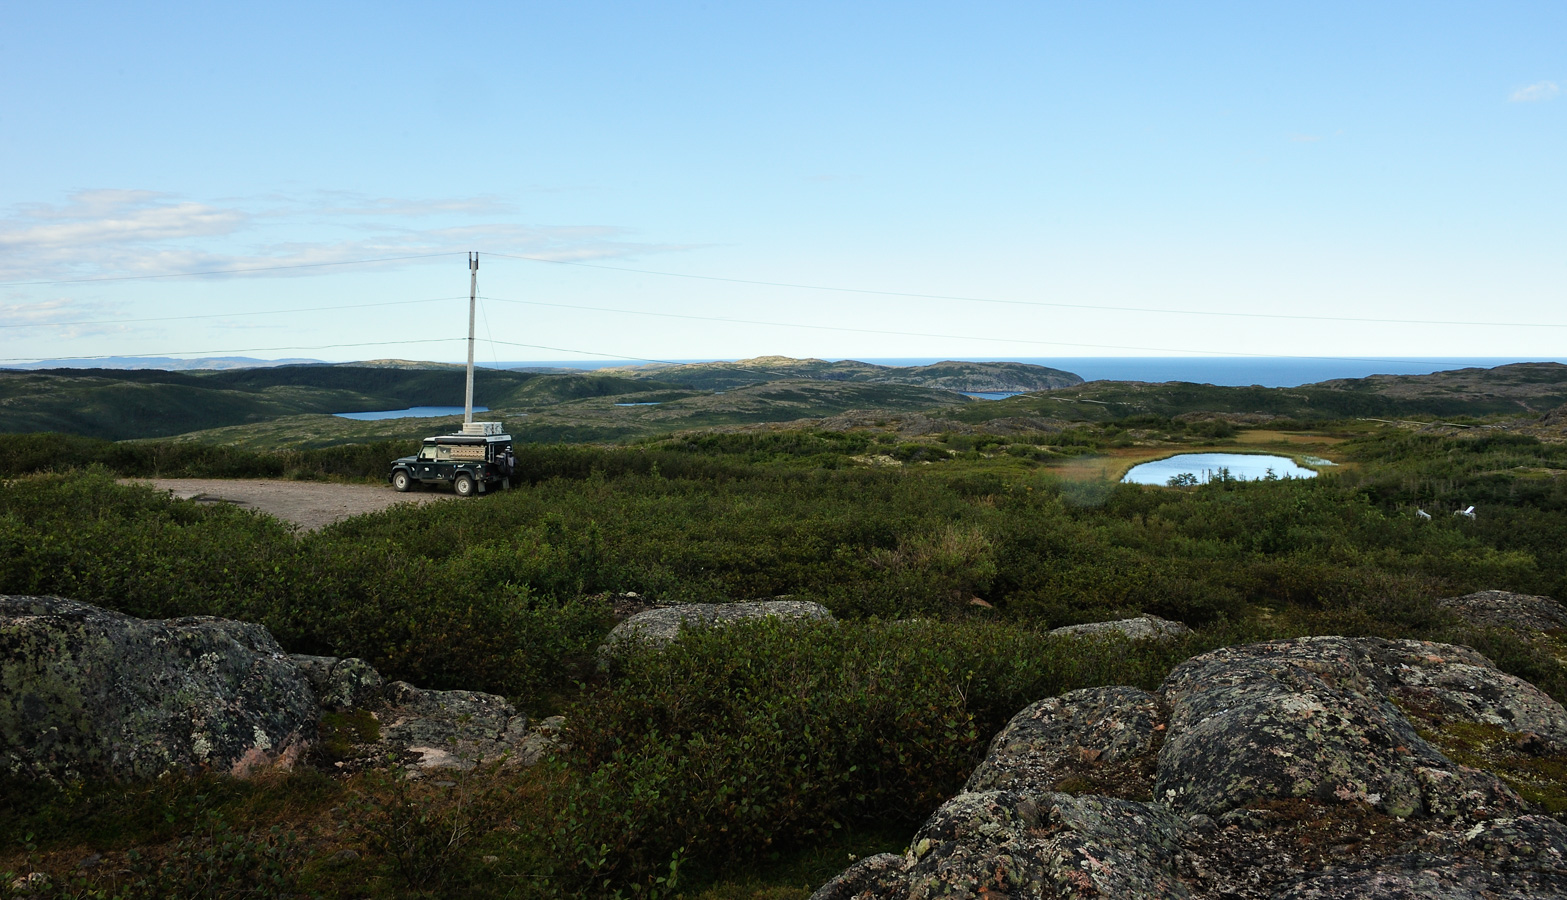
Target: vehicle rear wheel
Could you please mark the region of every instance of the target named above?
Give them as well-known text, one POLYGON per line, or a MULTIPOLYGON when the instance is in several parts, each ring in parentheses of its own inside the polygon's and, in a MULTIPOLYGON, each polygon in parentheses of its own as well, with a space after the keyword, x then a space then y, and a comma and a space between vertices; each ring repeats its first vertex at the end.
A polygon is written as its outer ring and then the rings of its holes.
POLYGON ((392 484, 395 490, 402 492, 406 492, 410 490, 412 486, 412 480, 406 471, 396 471, 392 478, 392 484))
POLYGON ((459 474, 454 481, 454 489, 459 496, 466 497, 471 496, 475 490, 475 483, 473 478, 466 474, 459 474))

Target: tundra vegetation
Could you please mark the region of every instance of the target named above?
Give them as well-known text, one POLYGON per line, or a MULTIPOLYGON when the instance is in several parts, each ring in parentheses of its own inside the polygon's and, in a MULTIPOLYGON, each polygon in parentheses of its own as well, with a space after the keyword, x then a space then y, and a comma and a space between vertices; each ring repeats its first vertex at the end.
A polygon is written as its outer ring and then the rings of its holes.
POLYGON ((61 595, 145 617, 214 615, 264 623, 291 652, 362 657, 391 679, 503 693, 532 716, 565 715, 572 747, 537 767, 410 780, 390 771, 331 777, 310 769, 245 782, 189 773, 141 785, 0 783, 0 872, 50 871, 49 895, 77 897, 366 896, 803 898, 855 856, 900 849, 923 817, 961 786, 995 732, 1024 705, 1074 688, 1120 684, 1151 688, 1191 654, 1238 642, 1312 634, 1418 637, 1469 645, 1559 699, 1567 699, 1561 643, 1463 623, 1433 600, 1491 587, 1567 598, 1567 446, 1499 429, 1424 431, 1348 421, 1249 428, 1147 414, 1032 433, 934 432, 916 438, 876 426, 654 436, 629 446, 521 445, 522 485, 478 500, 397 507, 306 534, 248 511, 178 500, 116 476, 162 474, 381 479, 398 443, 262 452, 185 442, 118 443, 50 435, 8 437, 0 502, 0 593, 61 595), (633 591, 643 603, 724 602, 785 596, 824 603, 837 624, 756 623, 690 633, 662 652, 631 653, 600 669, 594 651, 613 623, 614 604, 633 591), (1190 446, 1330 450, 1338 465, 1317 478, 1145 488, 1102 478, 1140 457, 1190 446), (1168 644, 1050 637, 1051 627, 1145 614, 1183 621, 1195 632, 1168 644), (1475 519, 1450 514, 1473 503, 1475 519))

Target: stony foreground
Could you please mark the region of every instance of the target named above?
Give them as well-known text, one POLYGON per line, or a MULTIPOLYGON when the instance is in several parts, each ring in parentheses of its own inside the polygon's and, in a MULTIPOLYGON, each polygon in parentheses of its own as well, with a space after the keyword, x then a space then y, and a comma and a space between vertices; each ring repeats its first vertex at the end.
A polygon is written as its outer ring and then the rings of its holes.
MULTIPOLYGON (((997 737, 963 791, 936 811, 914 837, 905 857, 886 854, 861 860, 815 893, 813 900, 923 900, 927 898, 1322 898, 1567 898, 1567 829, 1493 774, 1455 762, 1438 745, 1480 741, 1520 762, 1513 772, 1558 771, 1567 760, 1567 713, 1556 701, 1465 648, 1424 642, 1318 637, 1222 649, 1191 659, 1174 670, 1156 694, 1125 687, 1086 689, 1036 703, 1018 714, 997 737)), ((1536 785, 1519 775, 1513 781, 1532 794, 1536 785)))
POLYGON ((416 772, 428 768, 462 768, 488 761, 532 763, 554 739, 556 722, 533 727, 502 697, 470 691, 425 691, 400 681, 388 684, 362 660, 285 654, 263 626, 209 617, 146 621, 59 597, 0 596, 0 773, 40 778, 101 777, 144 780, 174 769, 214 771, 239 776, 295 765, 307 756, 330 767, 401 764, 416 772))

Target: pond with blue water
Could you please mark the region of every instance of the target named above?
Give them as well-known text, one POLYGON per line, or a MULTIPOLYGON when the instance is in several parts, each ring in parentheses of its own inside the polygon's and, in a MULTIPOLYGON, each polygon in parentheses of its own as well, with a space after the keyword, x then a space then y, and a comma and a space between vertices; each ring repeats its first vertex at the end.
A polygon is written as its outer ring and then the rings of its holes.
MULTIPOLYGON (((360 420, 377 420, 403 418, 442 417, 465 414, 465 406, 419 406, 396 410, 372 411, 333 414, 339 417, 360 420)), ((474 412, 488 412, 488 407, 474 406, 474 412)))
MULTIPOLYGON (((1172 480, 1186 474, 1195 479, 1195 483, 1208 483, 1224 471, 1231 478, 1239 480, 1265 480, 1269 478, 1311 478, 1317 475, 1315 470, 1298 465, 1290 458, 1272 455, 1223 453, 1184 454, 1140 464, 1128 471, 1121 482, 1154 485, 1169 485, 1172 480)), ((1329 461, 1313 459, 1314 464, 1332 465, 1329 461)))

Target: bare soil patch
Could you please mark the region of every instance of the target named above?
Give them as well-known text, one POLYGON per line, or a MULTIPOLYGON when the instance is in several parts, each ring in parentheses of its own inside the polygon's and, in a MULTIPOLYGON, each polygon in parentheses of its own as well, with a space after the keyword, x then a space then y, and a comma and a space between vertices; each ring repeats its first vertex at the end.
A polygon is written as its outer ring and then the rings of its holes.
POLYGON ((423 503, 456 498, 450 493, 431 491, 396 492, 390 485, 378 485, 251 479, 148 478, 144 479, 121 479, 126 482, 147 483, 180 499, 191 499, 203 502, 221 502, 258 510, 311 531, 356 515, 378 511, 400 503, 423 503))

